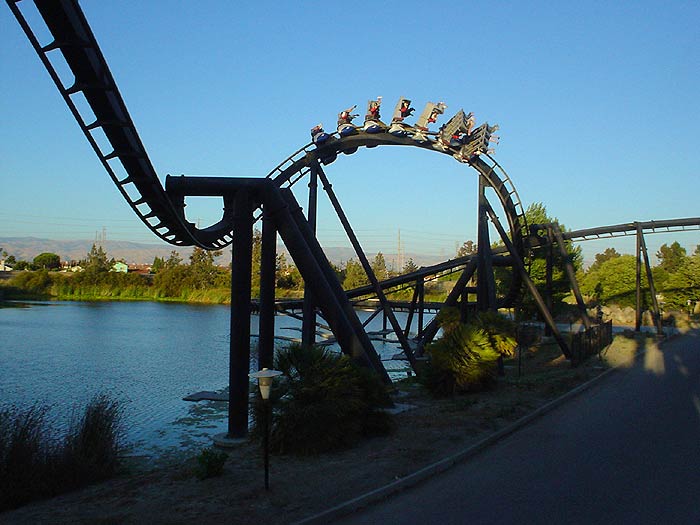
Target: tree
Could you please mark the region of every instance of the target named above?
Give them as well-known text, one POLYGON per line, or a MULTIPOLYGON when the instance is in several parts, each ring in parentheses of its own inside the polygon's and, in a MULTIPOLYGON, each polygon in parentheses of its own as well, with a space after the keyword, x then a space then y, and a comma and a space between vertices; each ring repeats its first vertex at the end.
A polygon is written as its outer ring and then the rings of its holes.
POLYGON ((596 268, 591 267, 584 275, 580 282, 580 287, 583 294, 595 297, 603 304, 616 304, 620 306, 633 306, 636 301, 636 257, 632 255, 621 255, 605 260, 596 268))
POLYGON ((659 266, 670 274, 676 272, 681 266, 686 255, 686 250, 676 241, 669 246, 665 244, 662 245, 656 255, 660 260, 659 266))
POLYGON ((688 301, 694 302, 700 300, 700 252, 684 258, 679 267, 674 273, 670 274, 663 287, 663 292, 665 303, 668 307, 682 309, 686 307, 688 301))
POLYGON ((472 240, 468 240, 461 245, 458 249, 456 253, 457 257, 463 257, 469 255, 475 254, 477 250, 476 244, 472 240))
POLYGON ((606 248, 603 253, 595 254, 595 261, 588 270, 594 270, 600 267, 603 263, 609 260, 621 256, 614 248, 606 248))
POLYGON ((409 258, 407 262, 404 265, 404 266, 401 271, 402 274, 412 273, 418 270, 419 268, 415 263, 412 258, 409 258))
MULTIPOLYGON (((554 311, 563 303, 563 299, 570 293, 571 286, 565 270, 565 260, 558 247, 554 246, 553 251, 552 292, 554 311)), ((543 246, 532 251, 532 257, 530 267, 530 277, 542 295, 545 293, 546 281, 547 254, 546 241, 543 240, 543 246)), ((533 203, 527 209, 525 214, 528 225, 554 223, 559 221, 549 216, 545 206, 541 203, 533 203)), ((567 258, 571 263, 575 272, 581 268, 583 259, 581 248, 575 246, 567 239, 564 243, 567 258)), ((511 277, 511 270, 502 268, 494 268, 499 293, 503 293, 510 287, 511 277)), ((523 294, 522 309, 528 316, 537 312, 534 300, 528 292, 523 294)), ((541 229, 536 232, 539 237, 546 238, 546 230, 541 229)), ((558 224, 562 232, 568 231, 563 224, 558 224)))
POLYGON ((107 272, 111 269, 111 265, 106 253, 101 246, 97 246, 93 244, 90 251, 87 255, 87 257, 83 264, 85 271, 91 273, 98 273, 107 272))
POLYGON ((5 262, 8 266, 14 267, 17 263, 17 261, 14 255, 10 255, 6 257, 5 262))
POLYGON ((55 269, 60 267, 60 258, 57 254, 45 252, 36 256, 33 260, 33 266, 37 269, 55 269))
POLYGON ((386 262, 382 252, 378 252, 375 257, 372 263, 371 262, 371 267, 378 281, 382 281, 388 279, 388 271, 386 266, 386 262))
POLYGON ((208 251, 198 247, 195 247, 190 257, 189 273, 187 283, 191 288, 200 290, 222 286, 219 270, 214 263, 214 259, 223 253, 220 251, 208 251))
POLYGON ((345 278, 342 286, 347 290, 367 285, 369 281, 365 272, 361 264, 353 259, 347 261, 345 269, 345 278))

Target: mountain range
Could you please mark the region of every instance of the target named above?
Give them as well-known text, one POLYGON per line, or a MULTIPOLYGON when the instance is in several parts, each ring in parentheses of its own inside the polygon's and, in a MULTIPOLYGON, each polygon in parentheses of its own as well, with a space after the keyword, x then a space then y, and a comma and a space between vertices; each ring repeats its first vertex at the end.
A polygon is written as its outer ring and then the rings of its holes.
MULTIPOLYGON (((0 237, 0 253, 5 252, 9 255, 13 255, 17 260, 32 261, 34 257, 44 252, 55 253, 64 261, 77 261, 85 258, 91 249, 93 244, 100 244, 109 257, 118 260, 123 260, 129 264, 151 264, 155 257, 168 258, 172 251, 176 251, 183 260, 187 261, 192 251, 192 247, 183 247, 175 246, 164 243, 141 243, 126 241, 107 240, 96 242, 92 240, 64 240, 44 239, 32 237, 0 237)), ((342 263, 352 258, 358 259, 351 247, 323 247, 326 255, 330 261, 336 264, 342 263)), ((412 258, 416 265, 421 266, 439 263, 444 257, 412 253, 404 253, 403 258, 404 262, 412 258)), ((388 267, 396 266, 398 258, 396 253, 383 253, 388 267)), ((223 255, 217 259, 217 264, 226 265, 230 262, 230 250, 225 249, 223 255)), ((283 245, 278 247, 278 253, 285 253, 287 260, 292 261, 283 245)), ((372 260, 376 253, 366 253, 367 257, 372 260)))

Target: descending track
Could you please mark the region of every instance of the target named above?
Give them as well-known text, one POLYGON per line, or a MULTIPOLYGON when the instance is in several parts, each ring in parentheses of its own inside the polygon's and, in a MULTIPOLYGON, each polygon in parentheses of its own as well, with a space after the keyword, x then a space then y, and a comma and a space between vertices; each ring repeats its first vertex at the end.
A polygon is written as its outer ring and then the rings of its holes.
MULTIPOLYGON (((194 245, 207 249, 221 249, 233 241, 232 206, 224 206, 223 216, 215 225, 200 229, 185 217, 185 195, 169 193, 163 186, 149 158, 98 44, 76 0, 36 0, 35 5, 53 37, 50 42, 40 42, 36 35, 40 32, 30 26, 19 7, 21 0, 7 0, 9 5, 95 152, 118 189, 139 218, 161 239, 175 245, 194 245), (61 59, 65 60, 73 79, 62 78, 59 72, 61 59)), ((290 187, 309 173, 313 166, 333 162, 340 154, 353 152, 362 147, 391 146, 411 146, 449 155, 455 155, 455 149, 438 147, 433 133, 420 142, 408 136, 399 137, 386 133, 369 134, 361 132, 352 136, 341 138, 335 134, 323 147, 307 144, 283 161, 267 175, 279 188, 290 187)), ((489 154, 470 157, 468 164, 480 174, 495 193, 504 211, 517 257, 524 257, 526 250, 527 229, 523 208, 512 181, 498 163, 489 154)), ((510 292, 500 302, 507 303, 514 299, 521 284, 516 276, 510 292)), ((487 124, 474 130, 474 135, 486 135, 487 124)), ((488 135, 485 144, 477 147, 479 153, 488 149, 488 135)))

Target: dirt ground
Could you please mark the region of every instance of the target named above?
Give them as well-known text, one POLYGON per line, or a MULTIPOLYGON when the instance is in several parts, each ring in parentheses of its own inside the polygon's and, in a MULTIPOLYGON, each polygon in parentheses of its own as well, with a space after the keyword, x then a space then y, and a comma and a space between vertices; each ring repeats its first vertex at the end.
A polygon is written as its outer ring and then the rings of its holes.
POLYGON ((396 430, 389 436, 365 440, 350 450, 313 457, 272 457, 270 465, 270 492, 264 489, 262 454, 258 444, 246 443, 230 451, 223 476, 200 481, 193 474, 194 458, 186 458, 154 470, 145 471, 138 464, 132 465, 128 472, 110 481, 0 515, 0 523, 39 524, 88 523, 92 524, 155 523, 291 523, 318 513, 403 477, 466 448, 600 373, 611 364, 618 365, 628 363, 643 347, 656 343, 654 338, 618 336, 600 360, 595 357, 574 370, 558 354, 558 349, 552 344, 532 349, 523 355, 520 378, 517 358, 507 363, 506 374, 492 391, 437 400, 432 398, 415 382, 399 383, 395 402, 413 407, 396 415, 396 430))

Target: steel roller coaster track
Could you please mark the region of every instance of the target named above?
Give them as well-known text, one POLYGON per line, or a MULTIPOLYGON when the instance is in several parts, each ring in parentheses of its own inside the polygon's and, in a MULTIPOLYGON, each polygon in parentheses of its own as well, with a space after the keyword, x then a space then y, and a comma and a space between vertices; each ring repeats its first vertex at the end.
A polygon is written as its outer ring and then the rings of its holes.
POLYGON ((91 146, 125 200, 145 225, 157 236, 170 244, 217 250, 232 244, 231 339, 229 437, 240 437, 247 432, 249 349, 250 284, 252 232, 254 222, 263 217, 263 260, 261 274, 259 365, 271 365, 274 323, 274 266, 276 234, 280 235, 309 289, 304 304, 306 326, 308 312, 318 310, 331 328, 343 352, 375 369, 385 381, 391 381, 353 307, 350 299, 375 294, 409 361, 415 367, 414 352, 434 336, 438 328, 434 321, 424 328, 419 321, 419 338, 412 344, 408 339, 410 321, 405 329, 399 326, 383 291, 389 288, 416 286, 409 321, 417 302, 421 302, 419 320, 423 309, 422 289, 425 281, 447 273, 462 272, 445 305, 467 304, 469 280, 477 274, 477 308, 486 310, 514 304, 524 283, 537 300, 545 320, 568 358, 568 351, 543 300, 529 278, 526 267, 531 250, 547 242, 537 230, 555 231, 560 239, 577 240, 660 231, 674 231, 700 228, 700 218, 639 222, 560 233, 557 225, 528 225, 520 198, 508 174, 487 151, 491 128, 487 123, 467 133, 475 149, 459 150, 439 140, 439 135, 421 129, 420 137, 411 131, 401 137, 384 131, 370 134, 358 128, 351 136, 330 135, 322 144, 307 144, 285 159, 264 178, 227 178, 166 176, 164 186, 151 162, 104 57, 77 0, 33 0, 39 15, 29 23, 19 6, 29 4, 28 0, 6 0, 91 146), (342 156, 378 146, 410 146, 453 156, 477 171, 479 184, 479 250, 476 255, 452 260, 378 283, 322 168, 342 156), (370 279, 371 285, 346 292, 342 289, 315 235, 315 212, 305 217, 290 188, 305 177, 320 178, 370 279), (224 202, 222 218, 210 227, 200 228, 185 217, 185 201, 189 196, 220 196, 224 202), (492 266, 513 266, 510 289, 496 300, 492 266), (497 229, 505 248, 490 250, 487 220, 497 229), (495 194, 505 217, 505 228, 486 197, 486 189, 495 194), (51 36, 42 43, 37 35, 45 35, 40 18, 51 36))

